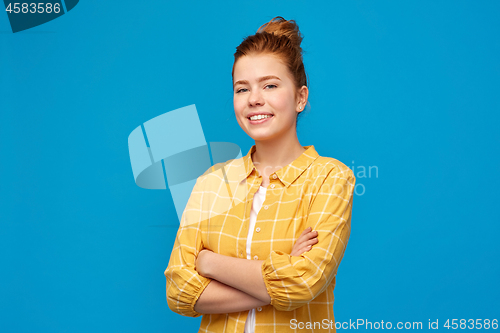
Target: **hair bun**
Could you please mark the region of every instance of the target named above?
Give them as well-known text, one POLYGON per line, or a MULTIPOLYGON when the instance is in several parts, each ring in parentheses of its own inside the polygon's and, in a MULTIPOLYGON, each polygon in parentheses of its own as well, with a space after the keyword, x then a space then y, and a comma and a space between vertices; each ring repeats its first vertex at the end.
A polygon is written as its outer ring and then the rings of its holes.
POLYGON ((265 32, 279 36, 284 36, 290 39, 290 40, 294 46, 301 50, 300 45, 302 41, 303 37, 300 31, 298 26, 294 20, 287 20, 280 16, 277 16, 261 26, 257 31, 257 33, 265 32))

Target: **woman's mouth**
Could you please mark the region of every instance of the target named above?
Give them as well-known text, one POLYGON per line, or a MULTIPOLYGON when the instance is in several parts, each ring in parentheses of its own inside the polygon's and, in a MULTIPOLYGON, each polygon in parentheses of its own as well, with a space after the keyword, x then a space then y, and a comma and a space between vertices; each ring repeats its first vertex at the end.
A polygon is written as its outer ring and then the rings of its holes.
POLYGON ((248 118, 250 122, 250 124, 259 124, 263 123, 267 121, 271 118, 273 117, 273 115, 265 114, 261 115, 255 115, 248 118))

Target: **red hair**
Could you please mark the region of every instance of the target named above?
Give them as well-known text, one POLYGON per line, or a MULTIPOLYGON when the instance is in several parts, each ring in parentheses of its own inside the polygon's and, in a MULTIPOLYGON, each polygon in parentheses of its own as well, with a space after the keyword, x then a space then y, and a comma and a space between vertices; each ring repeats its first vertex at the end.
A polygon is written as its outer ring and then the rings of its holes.
POLYGON ((288 68, 294 79, 297 89, 307 85, 307 79, 303 62, 302 53, 302 49, 300 45, 303 38, 298 26, 294 20, 286 20, 282 17, 278 16, 261 26, 254 35, 248 36, 244 40, 236 49, 234 56, 234 61, 232 75, 234 78, 234 67, 238 59, 243 56, 253 54, 271 54, 277 56, 288 68))

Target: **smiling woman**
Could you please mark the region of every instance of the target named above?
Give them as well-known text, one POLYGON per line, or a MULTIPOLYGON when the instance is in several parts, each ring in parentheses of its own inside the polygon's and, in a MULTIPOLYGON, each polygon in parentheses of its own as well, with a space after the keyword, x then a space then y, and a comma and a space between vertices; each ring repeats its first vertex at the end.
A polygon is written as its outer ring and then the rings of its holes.
POLYGON ((299 113, 307 101, 308 89, 305 85, 297 89, 294 79, 286 65, 277 57, 271 54, 262 53, 260 54, 252 54, 239 58, 234 68, 234 108, 237 120, 242 129, 260 145, 261 141, 267 145, 272 141, 274 146, 278 145, 284 147, 293 145, 292 149, 298 152, 303 152, 297 138, 296 131, 296 120, 299 113))
MULTIPOLYGON (((300 45, 302 38, 296 22, 277 17, 259 28, 256 34, 248 37, 237 47, 233 68, 234 110, 239 125, 255 142, 246 156, 213 167, 198 178, 183 215, 168 267, 165 271, 167 282, 167 298, 170 309, 180 314, 194 317, 203 315, 199 332, 289 332, 294 322, 334 322, 333 307, 335 277, 349 238, 353 193, 355 178, 353 172, 341 162, 333 158, 319 156, 313 145, 303 146, 299 143, 296 130, 297 118, 306 105, 309 93, 300 45)), ((320 330, 335 331, 335 324, 320 327, 320 330)))

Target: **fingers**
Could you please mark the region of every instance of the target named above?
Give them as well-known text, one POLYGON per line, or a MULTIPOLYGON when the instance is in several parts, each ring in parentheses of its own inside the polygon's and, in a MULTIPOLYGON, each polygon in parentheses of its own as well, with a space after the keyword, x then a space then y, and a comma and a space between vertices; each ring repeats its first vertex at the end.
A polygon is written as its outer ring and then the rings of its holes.
MULTIPOLYGON (((297 240, 296 244, 301 244, 306 242, 312 239, 317 237, 318 234, 317 231, 311 231, 311 227, 308 227, 301 235, 297 240)), ((309 243, 312 244, 314 243, 309 243)))
POLYGON ((309 251, 312 247, 314 245, 318 243, 318 239, 316 238, 312 238, 314 239, 307 240, 307 241, 303 243, 298 247, 299 251, 303 251, 304 252, 309 251))
POLYGON ((319 242, 317 236, 315 236, 315 237, 311 239, 306 242, 305 241, 305 245, 310 247, 315 244, 319 242))
POLYGON ((305 252, 311 250, 313 245, 319 242, 317 238, 318 234, 317 230, 313 232, 311 227, 309 227, 305 229, 297 240, 293 247, 291 255, 294 256, 299 256, 305 252))
POLYGON ((302 232, 301 236, 304 235, 305 235, 311 231, 312 229, 313 228, 309 227, 307 228, 302 232))
POLYGON ((297 256, 299 256, 306 252, 310 251, 312 249, 312 245, 313 245, 318 242, 317 239, 315 239, 314 244, 308 245, 305 246, 295 251, 294 250, 294 255, 297 256))

